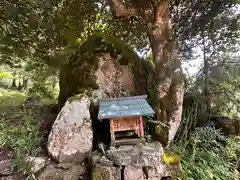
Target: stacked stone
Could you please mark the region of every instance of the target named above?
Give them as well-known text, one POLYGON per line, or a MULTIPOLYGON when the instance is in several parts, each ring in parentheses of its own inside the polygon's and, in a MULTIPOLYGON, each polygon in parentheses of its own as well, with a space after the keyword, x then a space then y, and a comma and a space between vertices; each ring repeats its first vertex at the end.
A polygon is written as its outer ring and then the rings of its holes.
POLYGON ((102 153, 96 151, 92 153, 92 163, 93 167, 92 174, 92 180, 122 180, 120 179, 129 180, 159 180, 165 177, 173 177, 177 175, 173 173, 179 172, 179 167, 175 167, 164 164, 161 158, 163 151, 162 145, 156 142, 154 143, 149 143, 137 145, 133 146, 134 145, 124 145, 119 147, 115 149, 111 148, 107 150, 106 155, 102 155, 102 153))

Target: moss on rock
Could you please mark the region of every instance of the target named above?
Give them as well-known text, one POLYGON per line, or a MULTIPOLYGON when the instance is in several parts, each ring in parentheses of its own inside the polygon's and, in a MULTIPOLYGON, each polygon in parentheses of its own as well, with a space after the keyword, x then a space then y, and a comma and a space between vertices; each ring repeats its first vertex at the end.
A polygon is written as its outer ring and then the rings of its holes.
POLYGON ((180 162, 180 160, 179 156, 172 152, 166 152, 162 155, 162 159, 165 164, 170 165, 176 165, 177 163, 177 166, 180 162))
POLYGON ((72 101, 78 100, 82 100, 80 99, 86 94, 80 93, 82 94, 78 94, 74 96, 69 97, 68 100, 71 104, 72 101))

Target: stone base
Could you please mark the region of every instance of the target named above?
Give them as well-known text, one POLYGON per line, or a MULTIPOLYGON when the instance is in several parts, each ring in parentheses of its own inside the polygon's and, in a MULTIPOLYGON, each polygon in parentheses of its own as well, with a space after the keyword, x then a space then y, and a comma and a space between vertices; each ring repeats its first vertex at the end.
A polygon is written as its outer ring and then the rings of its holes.
POLYGON ((63 163, 61 164, 55 165, 51 164, 46 167, 43 172, 39 175, 38 180, 75 180, 79 180, 80 176, 82 178, 84 178, 86 174, 86 169, 84 166, 75 164, 67 163, 63 163))
POLYGON ((162 146, 158 143, 149 143, 147 144, 143 144, 132 146, 134 145, 124 145, 117 148, 111 148, 107 151, 105 156, 100 153, 96 151, 92 153, 92 163, 93 167, 92 174, 92 180, 122 180, 120 179, 129 180, 159 180, 164 177, 176 177, 176 172, 179 172, 179 165, 175 166, 171 166, 167 165, 162 161, 161 157, 164 152, 162 146))
POLYGON ((121 169, 120 167, 116 167, 103 165, 99 163, 95 164, 92 170, 92 180, 121 180, 121 169))

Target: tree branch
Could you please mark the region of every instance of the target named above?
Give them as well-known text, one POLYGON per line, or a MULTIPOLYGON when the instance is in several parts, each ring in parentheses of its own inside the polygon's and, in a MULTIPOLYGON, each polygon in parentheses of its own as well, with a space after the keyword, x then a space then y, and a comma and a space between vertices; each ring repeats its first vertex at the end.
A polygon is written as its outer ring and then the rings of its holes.
POLYGON ((208 9, 209 9, 208 11, 206 6, 206 12, 203 13, 200 17, 196 18, 193 19, 192 25, 185 28, 181 34, 181 39, 184 39, 190 35, 195 37, 198 32, 197 30, 200 25, 203 27, 205 27, 212 19, 212 17, 214 17, 218 14, 222 12, 223 8, 227 8, 228 2, 228 1, 219 0, 218 2, 213 2, 208 9))
POLYGON ((113 15, 117 17, 128 17, 137 16, 138 14, 138 9, 133 7, 128 7, 121 1, 123 0, 107 0, 107 1, 109 5, 113 15))

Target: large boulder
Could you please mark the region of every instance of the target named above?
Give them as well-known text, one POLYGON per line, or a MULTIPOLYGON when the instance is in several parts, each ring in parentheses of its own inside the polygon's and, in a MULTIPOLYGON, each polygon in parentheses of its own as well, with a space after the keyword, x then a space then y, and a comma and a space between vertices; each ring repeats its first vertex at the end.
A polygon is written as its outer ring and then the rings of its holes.
POLYGON ((61 67, 60 74, 60 84, 59 105, 63 105, 69 97, 83 92, 89 89, 101 89, 107 97, 117 97, 133 95, 147 94, 147 86, 152 84, 150 80, 153 73, 153 68, 148 62, 142 59, 124 42, 118 38, 102 33, 96 33, 91 36, 82 44, 74 55, 70 58, 68 62, 61 67))
POLYGON ((85 160, 88 156, 92 148, 93 133, 92 130, 89 110, 90 100, 87 96, 84 95, 77 98, 73 99, 67 101, 64 106, 61 110, 56 119, 53 125, 48 139, 48 143, 47 148, 50 156, 59 162, 81 162, 85 160))

